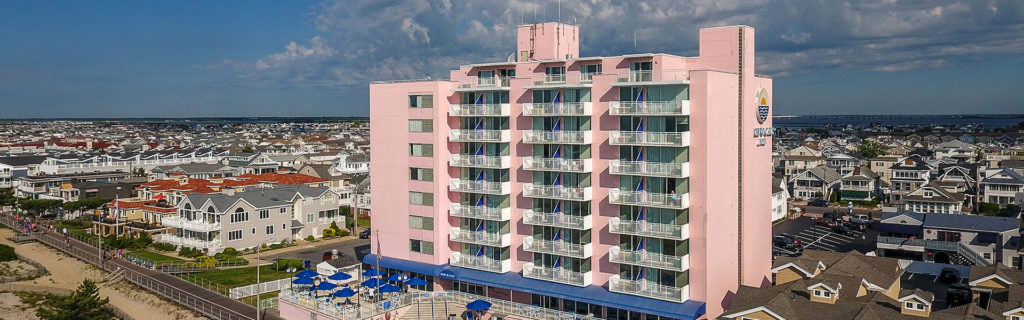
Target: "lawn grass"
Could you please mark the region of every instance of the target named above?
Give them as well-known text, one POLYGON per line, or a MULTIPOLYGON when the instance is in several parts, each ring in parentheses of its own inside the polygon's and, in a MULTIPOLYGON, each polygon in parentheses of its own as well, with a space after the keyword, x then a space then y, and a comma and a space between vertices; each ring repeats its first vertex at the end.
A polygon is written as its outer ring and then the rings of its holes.
POLYGON ((174 262, 185 261, 182 259, 165 255, 145 250, 138 250, 130 252, 134 256, 152 261, 157 264, 162 263, 170 263, 174 262))
POLYGON ((266 293, 260 294, 258 299, 251 296, 249 297, 240 298, 239 300, 244 302, 255 307, 258 302, 268 298, 277 297, 280 291, 273 291, 266 293))
MULTIPOLYGON (((256 267, 246 267, 244 268, 236 268, 211 271, 196 273, 195 276, 232 288, 254 284, 256 283, 256 267)), ((291 277, 293 273, 282 271, 275 271, 268 265, 260 266, 260 281, 268 281, 291 277)))
POLYGON ((370 219, 359 219, 357 223, 358 223, 358 227, 369 227, 371 222, 370 219))

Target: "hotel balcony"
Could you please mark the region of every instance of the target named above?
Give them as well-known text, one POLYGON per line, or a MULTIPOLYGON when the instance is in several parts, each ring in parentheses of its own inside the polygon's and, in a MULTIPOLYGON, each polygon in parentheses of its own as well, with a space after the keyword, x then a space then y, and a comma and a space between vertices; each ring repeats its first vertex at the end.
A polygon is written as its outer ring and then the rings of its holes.
POLYGON ((510 142, 510 131, 508 130, 458 129, 452 129, 450 132, 450 142, 510 142))
POLYGON ((660 285, 646 280, 639 280, 621 279, 619 275, 614 275, 609 278, 609 291, 626 294, 676 302, 682 302, 689 299, 689 290, 688 286, 676 287, 660 285))
POLYGON ((465 243, 499 247, 506 247, 510 246, 510 234, 502 234, 483 231, 484 230, 478 231, 465 230, 458 227, 454 227, 450 229, 450 241, 465 243))
POLYGON ((617 116, 686 116, 690 114, 690 100, 684 100, 682 101, 611 101, 610 105, 609 114, 617 116))
POLYGON ((525 170, 542 171, 575 172, 580 173, 592 172, 592 159, 578 159, 556 158, 530 157, 523 157, 523 166, 525 170))
POLYGON ((472 218, 499 221, 509 221, 511 208, 498 208, 483 206, 474 206, 464 205, 457 203, 450 204, 450 215, 455 217, 468 218, 472 218))
POLYGON ((577 286, 584 287, 588 286, 592 284, 592 272, 583 273, 574 271, 568 269, 536 266, 532 263, 527 263, 523 265, 523 270, 522 274, 526 278, 541 280, 577 286))
POLYGON ((497 76, 487 77, 478 77, 474 76, 463 80, 460 80, 457 88, 453 89, 453 91, 470 91, 493 90, 509 90, 511 77, 501 77, 497 76))
POLYGON ((506 195, 510 194, 510 182, 492 182, 481 180, 466 180, 454 178, 450 180, 450 191, 455 192, 459 192, 480 193, 498 195, 506 195))
POLYGON ((690 145, 690 132, 661 132, 639 131, 610 131, 610 145, 654 146, 687 147, 690 145))
POLYGON ((204 232, 216 231, 221 230, 221 223, 211 223, 200 220, 190 220, 175 216, 161 218, 161 224, 166 227, 204 232))
POLYGON ((551 240, 535 239, 533 235, 523 239, 523 246, 524 250, 530 252, 550 254, 584 259, 591 257, 593 253, 592 244, 577 244, 559 240, 551 240))
POLYGON ((497 260, 482 256, 464 255, 458 252, 451 252, 449 262, 451 266, 461 267, 499 273, 509 272, 511 269, 511 260, 497 260))
POLYGON ((627 248, 611 247, 609 253, 610 261, 616 263, 625 264, 683 272, 689 269, 689 255, 679 256, 668 255, 643 251, 632 250, 627 248))
POLYGON ((680 194, 673 194, 655 193, 644 191, 626 191, 619 189, 612 189, 610 192, 610 203, 620 205, 640 206, 682 210, 689 208, 689 198, 688 193, 680 194))
POLYGON ((523 212, 523 223, 530 225, 534 225, 555 227, 582 230, 592 229, 592 215, 580 216, 575 216, 562 213, 551 213, 539 212, 528 209, 523 212))
POLYGON ((611 233, 616 234, 620 234, 642 236, 678 240, 687 240, 689 237, 689 224, 681 225, 654 223, 646 221, 639 221, 623 220, 617 217, 609 219, 609 228, 611 233))
POLYGON ((551 130, 530 130, 526 131, 523 131, 523 143, 540 144, 592 144, 592 133, 589 131, 573 131, 551 130))
POLYGON ((456 167, 469 167, 478 168, 501 169, 510 169, 510 156, 492 156, 463 154, 451 154, 449 161, 451 166, 456 167))
POLYGON ((536 198, 541 198, 576 201, 588 201, 592 200, 591 187, 571 187, 560 185, 541 185, 530 183, 523 185, 523 193, 525 197, 536 198))
POLYGON ((467 116, 471 116, 475 117, 482 116, 504 116, 506 117, 510 115, 510 105, 507 103, 503 103, 499 104, 451 104, 449 110, 449 115, 454 117, 467 116))
POLYGON ((668 163, 641 161, 633 161, 611 160, 609 170, 610 174, 623 175, 652 176, 660 177, 681 178, 685 178, 689 177, 689 163, 668 163))
POLYGON ((689 83, 689 70, 683 69, 664 69, 660 70, 633 70, 617 74, 617 80, 611 83, 612 86, 625 86, 648 85, 680 85, 689 83))
POLYGON ((561 102, 557 103, 553 102, 548 102, 546 103, 523 103, 523 112, 525 116, 590 116, 592 113, 592 102, 561 102))
POLYGON ((593 76, 600 73, 592 73, 571 72, 564 74, 537 74, 532 76, 530 84, 523 87, 526 89, 543 89, 566 88, 584 88, 592 86, 592 80, 593 76))

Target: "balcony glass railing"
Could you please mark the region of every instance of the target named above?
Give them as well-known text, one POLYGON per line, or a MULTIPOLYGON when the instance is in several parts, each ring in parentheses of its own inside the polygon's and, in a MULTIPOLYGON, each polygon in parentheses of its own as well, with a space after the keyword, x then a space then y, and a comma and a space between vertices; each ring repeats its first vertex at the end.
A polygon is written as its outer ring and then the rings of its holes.
POLYGON ((523 132, 523 142, 528 143, 564 144, 591 144, 591 135, 590 131, 573 131, 551 130, 531 130, 523 132))
POLYGON ((455 217, 470 218, 501 221, 506 221, 510 220, 510 208, 500 208, 484 206, 474 206, 464 205, 457 203, 450 204, 450 215, 455 217))
POLYGON ((616 82, 621 83, 652 83, 663 82, 684 83, 689 80, 689 70, 683 69, 664 69, 660 70, 631 70, 627 72, 618 73, 616 82))
POLYGON ((629 191, 618 189, 614 189, 609 192, 610 196, 610 201, 612 204, 653 207, 672 209, 685 209, 689 207, 689 196, 687 193, 681 194, 672 194, 656 193, 644 191, 629 191))
POLYGON ((483 256, 464 255, 458 252, 454 252, 450 254, 450 265, 460 267, 482 270, 491 272, 502 273, 510 271, 511 267, 511 260, 498 260, 483 256))
POLYGON ((547 171, 580 172, 590 172, 591 165, 591 160, 589 159, 546 158, 539 157, 523 157, 523 165, 526 170, 547 171))
POLYGON ((689 163, 665 163, 659 162, 635 161, 611 160, 609 170, 610 174, 649 176, 685 178, 689 176, 689 163))
POLYGON ((639 221, 629 220, 624 220, 617 217, 609 219, 609 228, 611 233, 644 236, 680 240, 684 240, 689 238, 689 224, 682 225, 655 223, 644 220, 639 221))
POLYGON ((624 246, 618 247, 611 247, 609 253, 610 261, 617 263, 626 264, 677 271, 686 271, 689 267, 689 255, 680 256, 668 255, 658 253, 651 253, 644 250, 632 250, 628 247, 624 246))
POLYGON ((510 156, 492 156, 463 154, 451 154, 449 160, 451 166, 460 167, 491 168, 489 169, 505 169, 510 168, 510 156))
POLYGON ((450 235, 449 240, 457 242, 468 243, 499 247, 506 247, 510 245, 510 235, 491 232, 487 232, 486 230, 476 231, 468 230, 457 227, 450 228, 450 235))
POLYGON ((523 113, 527 116, 591 116, 591 102, 547 102, 545 103, 523 103, 523 113))
POLYGON ((450 180, 450 191, 457 192, 461 192, 480 193, 500 195, 509 194, 509 182, 493 182, 481 180, 465 180, 456 178, 450 180))
POLYGON ((661 285, 653 282, 641 279, 639 280, 623 279, 618 275, 614 275, 609 278, 609 291, 670 301, 681 302, 687 300, 689 296, 688 286, 678 287, 661 285))
POLYGON ((499 76, 481 77, 473 76, 459 81, 459 88, 463 89, 486 88, 506 88, 510 86, 510 81, 512 77, 499 76))
POLYGON ((554 282, 578 286, 587 286, 591 284, 591 272, 584 273, 562 268, 556 268, 540 266, 536 266, 532 263, 527 263, 523 265, 523 277, 554 282))
POLYGON ((689 132, 661 132, 639 131, 610 131, 610 145, 627 145, 650 146, 661 146, 684 147, 688 147, 690 143, 690 137, 689 132))
POLYGON ((536 238, 532 236, 524 238, 523 246, 524 250, 531 252, 543 253, 580 258, 588 258, 592 253, 592 246, 588 244, 583 244, 573 243, 561 240, 548 240, 536 238))
POLYGON ((545 198, 578 201, 586 201, 591 200, 590 189, 589 187, 571 187, 559 185, 541 185, 530 183, 528 184, 523 184, 524 196, 536 198, 545 198))
POLYGON ((609 111, 611 115, 631 115, 640 116, 649 115, 680 116, 689 115, 689 100, 682 101, 611 101, 609 111))
POLYGON ((450 105, 449 112, 451 116, 510 116, 510 108, 508 103, 502 103, 500 104, 454 104, 450 105))
POLYGON ((560 212, 558 213, 554 213, 540 212, 528 209, 523 212, 523 220, 525 224, 556 227, 581 230, 590 229, 592 226, 592 220, 591 215, 581 216, 568 215, 560 212))
POLYGON ((509 136, 510 138, 509 130, 494 130, 460 129, 452 129, 450 132, 450 140, 454 142, 510 142, 509 136))

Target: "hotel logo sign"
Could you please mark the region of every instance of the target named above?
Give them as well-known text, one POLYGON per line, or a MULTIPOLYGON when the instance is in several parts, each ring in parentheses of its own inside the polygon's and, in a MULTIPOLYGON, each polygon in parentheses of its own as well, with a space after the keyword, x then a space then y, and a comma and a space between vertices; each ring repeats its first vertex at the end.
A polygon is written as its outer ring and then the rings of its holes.
POLYGON ((768 92, 766 88, 762 88, 756 95, 757 101, 757 118, 759 123, 763 124, 767 119, 769 115, 770 109, 768 102, 768 92))

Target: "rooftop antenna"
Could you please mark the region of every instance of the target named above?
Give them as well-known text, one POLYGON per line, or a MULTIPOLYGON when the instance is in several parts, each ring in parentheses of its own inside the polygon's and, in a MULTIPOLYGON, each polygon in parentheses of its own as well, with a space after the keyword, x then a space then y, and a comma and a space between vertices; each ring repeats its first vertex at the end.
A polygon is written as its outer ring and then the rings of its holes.
POLYGON ((558 4, 557 9, 558 19, 557 17, 559 23, 561 22, 560 17, 561 17, 560 12, 560 6, 561 0, 558 0, 558 4))
POLYGON ((635 30, 633 35, 634 41, 634 53, 636 53, 638 52, 637 39, 636 32, 635 30))
POLYGON ((524 4, 523 0, 519 0, 520 7, 521 19, 520 25, 525 24, 524 12, 525 10, 524 4))

